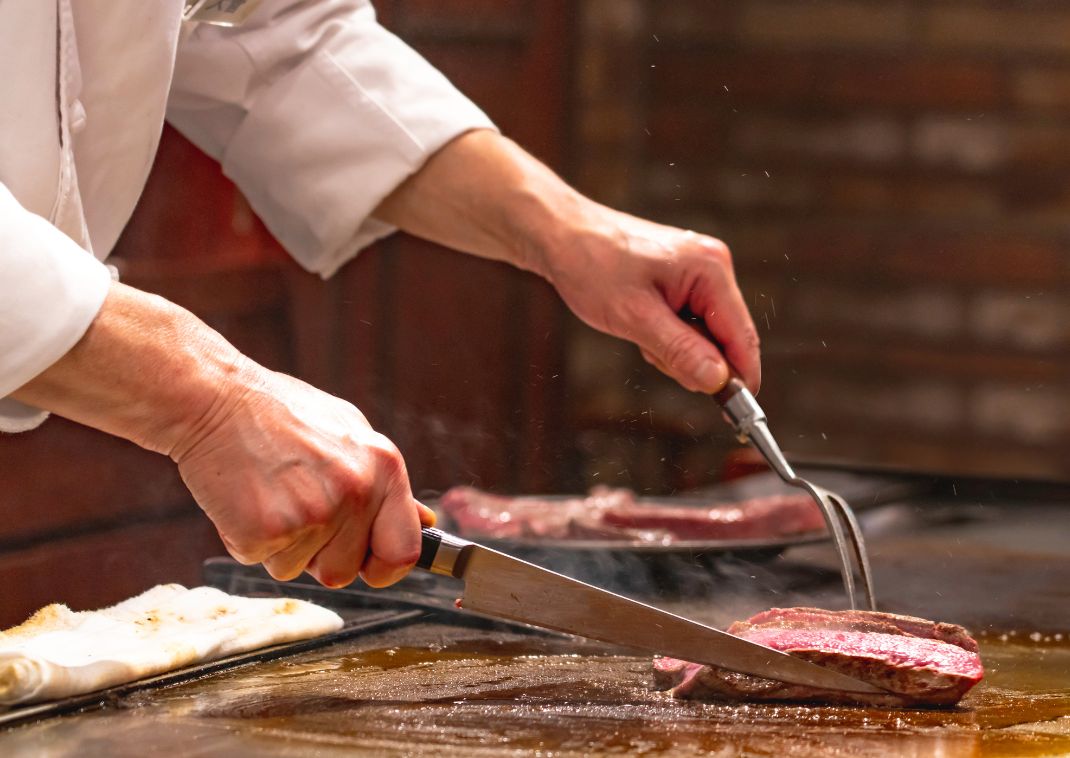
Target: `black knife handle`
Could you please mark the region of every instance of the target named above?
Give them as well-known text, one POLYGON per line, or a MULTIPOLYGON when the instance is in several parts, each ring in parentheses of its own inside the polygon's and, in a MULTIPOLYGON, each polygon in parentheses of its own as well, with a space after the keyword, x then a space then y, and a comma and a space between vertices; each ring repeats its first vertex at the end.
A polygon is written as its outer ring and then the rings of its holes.
POLYGON ((465 548, 473 544, 441 530, 429 527, 421 527, 421 551, 415 567, 434 573, 451 576, 458 576, 462 567, 462 558, 465 548))
POLYGON ((420 555, 416 563, 416 567, 421 569, 430 571, 442 540, 442 531, 428 527, 422 527, 421 532, 422 541, 420 555))

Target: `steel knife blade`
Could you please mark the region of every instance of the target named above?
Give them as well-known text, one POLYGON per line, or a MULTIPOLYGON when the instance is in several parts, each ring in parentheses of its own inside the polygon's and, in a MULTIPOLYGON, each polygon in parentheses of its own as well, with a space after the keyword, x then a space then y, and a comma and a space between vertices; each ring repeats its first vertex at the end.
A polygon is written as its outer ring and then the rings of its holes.
POLYGON ((465 586, 459 606, 470 611, 644 651, 790 683, 828 689, 873 694, 886 694, 885 690, 793 656, 596 587, 436 529, 424 527, 419 568, 461 579, 465 586))

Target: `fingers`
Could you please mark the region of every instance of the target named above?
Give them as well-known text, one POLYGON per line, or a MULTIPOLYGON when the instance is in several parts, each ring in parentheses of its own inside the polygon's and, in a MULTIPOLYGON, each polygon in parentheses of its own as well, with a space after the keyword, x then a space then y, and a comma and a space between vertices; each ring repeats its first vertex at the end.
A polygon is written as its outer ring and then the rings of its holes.
POLYGON ((757 394, 761 383, 760 340, 755 326, 737 290, 733 289, 731 293, 726 293, 725 299, 727 303, 719 308, 704 307, 700 310, 706 327, 723 350, 724 356, 753 393, 757 394))
POLYGON ((307 530, 294 544, 262 561, 265 568, 274 579, 281 581, 289 581, 299 576, 309 565, 311 561, 336 535, 340 525, 333 525, 332 527, 307 530))
POLYGON ((725 359, 711 341, 689 326, 664 302, 652 302, 636 336, 644 358, 689 390, 712 393, 722 388, 727 381, 729 372, 725 359))
POLYGON ((433 526, 435 519, 433 511, 412 499, 405 486, 405 492, 386 500, 375 509, 376 515, 369 529, 367 519, 349 518, 306 565, 309 573, 325 586, 338 588, 349 585, 360 575, 369 586, 383 587, 394 583, 404 577, 411 569, 419 554, 420 542, 419 525, 433 526), (376 539, 376 531, 382 531, 386 536, 376 539))
POLYGON ((429 527, 434 527, 437 522, 437 515, 432 509, 417 501, 416 504, 419 512, 420 522, 422 526, 429 527))
POLYGON ((365 560, 368 549, 368 533, 370 516, 363 512, 355 512, 345 519, 335 534, 315 555, 308 564, 307 571, 324 586, 336 588, 347 586, 355 581, 365 560))
POLYGON ((710 237, 701 236, 696 239, 702 264, 690 292, 686 293, 686 303, 694 313, 702 317, 706 327, 723 350, 724 356, 752 391, 757 392, 761 383, 760 342, 756 328, 732 272, 731 255, 724 243, 710 237))
POLYGON ((421 534, 420 530, 422 513, 413 498, 406 482, 404 488, 399 487, 380 509, 371 529, 369 554, 361 571, 361 578, 372 587, 385 587, 398 581, 410 571, 419 557, 421 544, 421 534))
POLYGON ((717 392, 728 381, 730 364, 754 392, 758 391, 762 375, 758 333, 736 284, 729 249, 715 239, 686 234, 669 266, 663 266, 654 274, 659 289, 651 298, 632 303, 625 311, 625 319, 646 360, 690 390, 709 393, 717 392), (703 319, 707 333, 698 332, 676 314, 686 306, 703 319))

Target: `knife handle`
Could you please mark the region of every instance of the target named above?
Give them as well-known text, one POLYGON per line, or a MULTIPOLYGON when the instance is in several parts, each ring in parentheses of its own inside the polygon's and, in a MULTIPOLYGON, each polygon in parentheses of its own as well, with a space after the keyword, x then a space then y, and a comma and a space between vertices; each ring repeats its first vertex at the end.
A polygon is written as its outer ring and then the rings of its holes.
POLYGON ((459 576, 462 566, 460 561, 466 548, 472 543, 441 530, 429 527, 421 527, 421 550, 420 555, 416 563, 416 567, 433 573, 455 577, 459 576))

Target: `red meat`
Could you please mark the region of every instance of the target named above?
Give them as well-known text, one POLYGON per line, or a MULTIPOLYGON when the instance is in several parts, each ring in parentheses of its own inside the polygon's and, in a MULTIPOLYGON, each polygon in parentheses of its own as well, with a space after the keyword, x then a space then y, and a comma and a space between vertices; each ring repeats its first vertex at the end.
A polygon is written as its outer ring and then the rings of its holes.
POLYGON ((690 699, 718 698, 858 704, 885 706, 948 706, 956 704, 984 675, 977 644, 963 627, 908 616, 864 611, 830 611, 813 608, 770 609, 729 627, 729 633, 797 656, 883 688, 887 695, 868 695, 795 685, 668 658, 654 660, 655 684, 662 689, 670 689, 675 697, 690 699))
POLYGON ((631 491, 623 489, 596 488, 586 497, 563 498, 509 497, 490 494, 470 487, 454 487, 441 497, 440 506, 456 523, 461 535, 493 538, 606 539, 665 543, 687 540, 733 540, 764 539, 825 530, 825 522, 816 504, 806 495, 782 495, 700 507, 639 503, 631 491))

